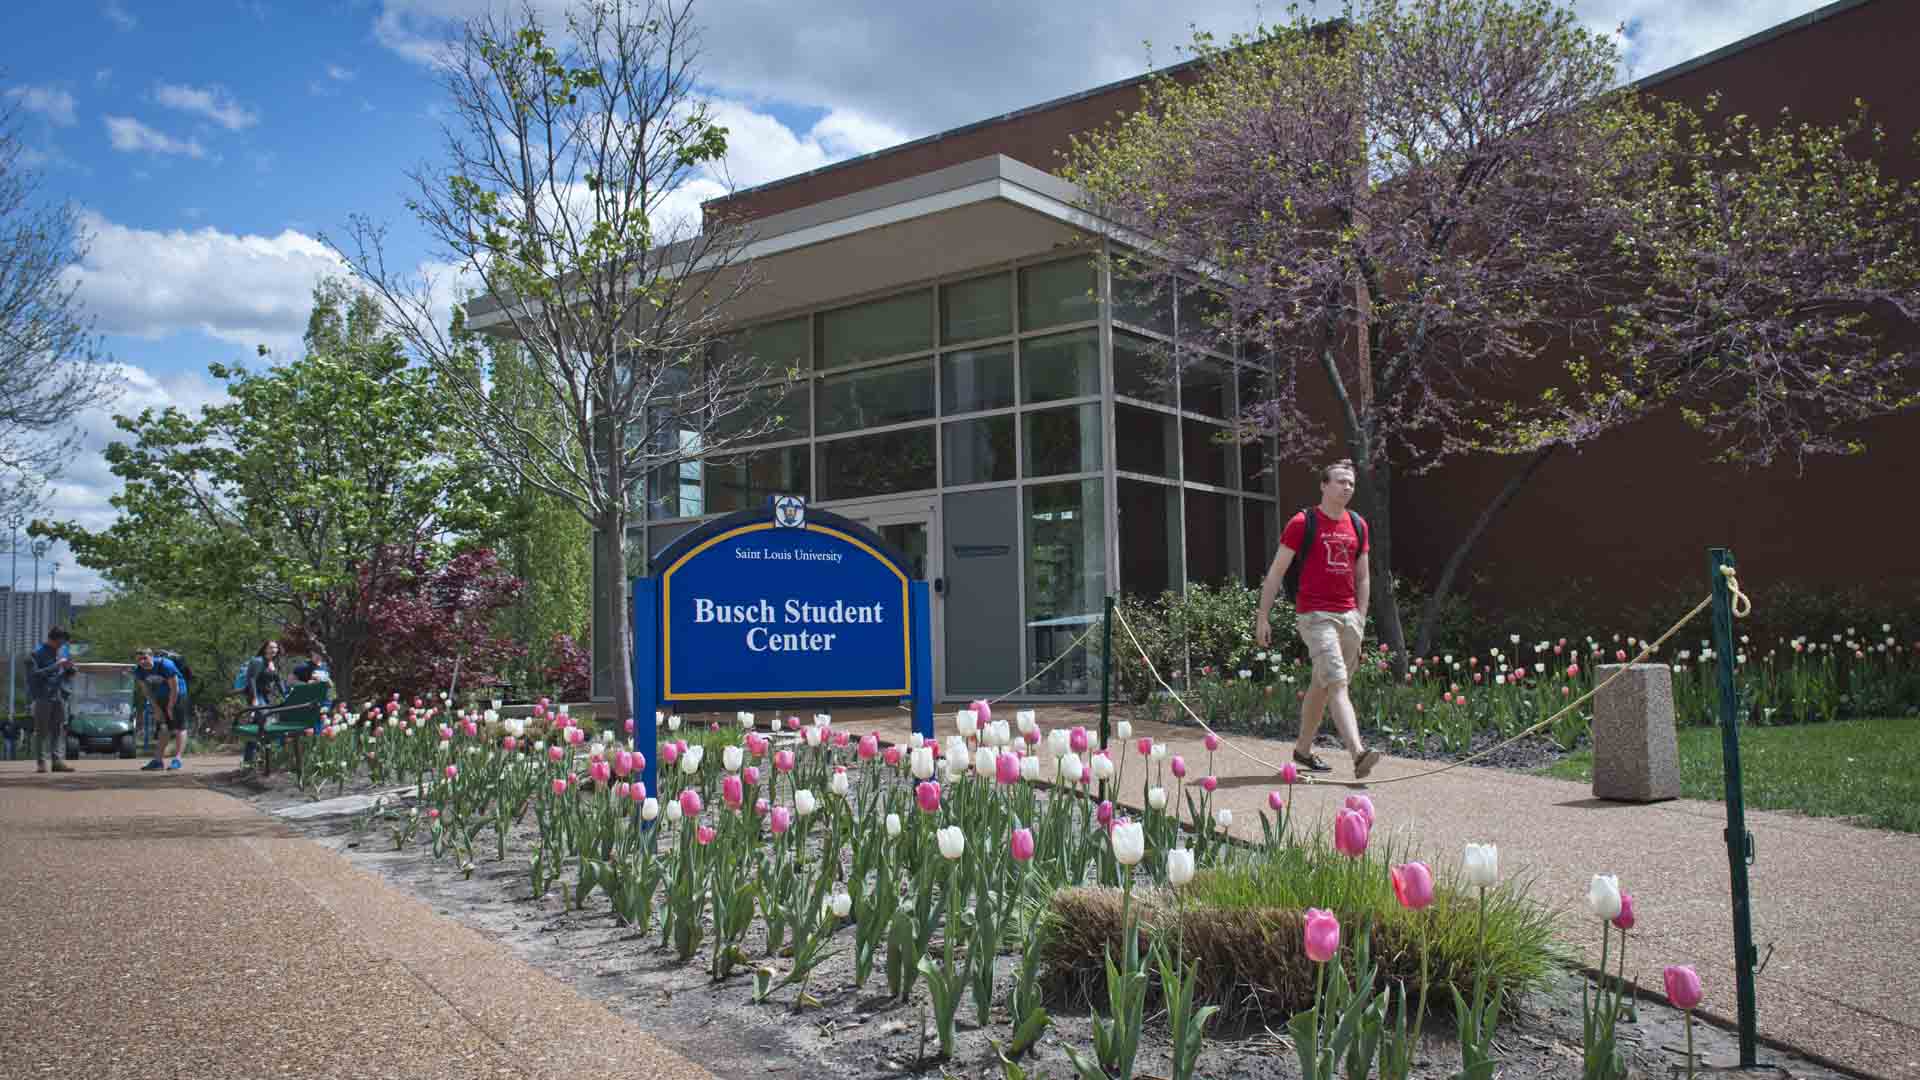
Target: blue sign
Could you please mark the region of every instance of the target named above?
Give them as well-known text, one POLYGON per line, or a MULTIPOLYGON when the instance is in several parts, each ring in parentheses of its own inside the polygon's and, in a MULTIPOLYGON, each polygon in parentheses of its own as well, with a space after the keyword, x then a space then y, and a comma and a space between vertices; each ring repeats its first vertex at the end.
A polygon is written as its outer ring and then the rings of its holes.
POLYGON ((652 576, 633 581, 635 744, 647 756, 649 792, 655 777, 655 709, 795 704, 840 700, 913 698, 914 729, 932 735, 930 603, 927 582, 912 579, 906 558, 864 525, 808 506, 801 496, 772 497, 762 508, 729 515, 679 538, 651 560, 652 576))

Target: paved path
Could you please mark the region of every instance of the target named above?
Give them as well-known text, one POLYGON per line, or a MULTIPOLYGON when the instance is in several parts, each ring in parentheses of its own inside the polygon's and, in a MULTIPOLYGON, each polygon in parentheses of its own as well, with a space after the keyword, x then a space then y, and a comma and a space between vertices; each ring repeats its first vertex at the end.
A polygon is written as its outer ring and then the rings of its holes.
MULTIPOLYGON (((1388 757, 1376 768, 1369 793, 1377 808, 1376 835, 1412 841, 1428 861, 1457 860, 1467 842, 1494 842, 1500 849, 1502 875, 1530 874, 1537 897, 1564 910, 1569 939, 1586 948, 1589 966, 1598 962, 1599 936, 1585 914, 1583 898, 1593 873, 1616 873, 1635 900, 1637 920, 1628 957, 1629 977, 1659 993, 1665 964, 1689 963, 1700 972, 1707 991, 1702 1008, 1724 1018, 1736 1016, 1728 865, 1723 841, 1724 805, 1687 800, 1640 805, 1595 801, 1586 785, 1492 769, 1460 768, 1438 776, 1382 783, 1434 767, 1434 763, 1388 757)), ((1756 985, 1760 1034, 1857 1072, 1886 1077, 1920 1077, 1920 892, 1912 884, 1920 858, 1920 836, 1868 829, 1793 814, 1749 811, 1757 858, 1750 870, 1755 941, 1762 954, 1775 949, 1756 985)), ((1223 746, 1211 765, 1221 782, 1214 804, 1233 809, 1235 835, 1259 840, 1258 816, 1276 783, 1272 772, 1223 746)), ((1295 820, 1309 832, 1330 822, 1349 790, 1303 784, 1295 789, 1295 820)), ((1134 736, 1152 735, 1186 758, 1194 780, 1209 770, 1198 729, 1134 722, 1134 736)), ((837 713, 835 723, 904 742, 910 727, 904 712, 837 713)), ((1040 710, 1041 727, 1082 724, 1097 732, 1097 709, 1052 708, 1040 710)), ((1284 761, 1291 744, 1235 737, 1231 741, 1270 763, 1284 761)), ((1127 755, 1126 802, 1140 804, 1138 756, 1127 755)), ((1321 749, 1338 779, 1351 778, 1350 760, 1344 752, 1321 749)), ((954 733, 950 710, 935 719, 941 737, 954 733)))
POLYGON ((698 1078, 708 1075, 609 1011, 516 959, 507 949, 443 917, 243 803, 202 787, 201 776, 236 766, 236 758, 197 758, 180 773, 142 774, 136 762, 89 757, 75 774, 34 774, 31 762, 0 762, 0 981, 0 1014, 6 1021, 0 1076, 136 1078, 565 1078, 591 1076, 698 1078))

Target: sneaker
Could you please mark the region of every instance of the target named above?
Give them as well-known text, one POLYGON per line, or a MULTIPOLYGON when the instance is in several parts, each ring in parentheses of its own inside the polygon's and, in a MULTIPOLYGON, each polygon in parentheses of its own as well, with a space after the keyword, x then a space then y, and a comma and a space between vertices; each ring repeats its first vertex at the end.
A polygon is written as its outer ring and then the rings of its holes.
POLYGON ((165 764, 162 759, 155 758, 142 767, 141 771, 158 771, 165 768, 165 764))
POLYGON ((175 756, 168 767, 171 770, 179 770, 183 768, 183 764, 181 759, 175 756))
POLYGON ((56 773, 65 772, 73 772, 78 771, 61 759, 53 759, 51 766, 51 771, 56 773))
POLYGON ((1314 754, 1310 753, 1303 755, 1296 749, 1291 756, 1296 766, 1311 772, 1330 772, 1331 768, 1326 762, 1314 754))
POLYGON ((41 760, 36 762, 36 773, 46 773, 48 770, 48 762, 41 760))
POLYGON ((1356 780, 1365 779, 1371 772, 1382 755, 1378 750, 1370 750, 1364 752, 1354 760, 1354 776, 1356 780))

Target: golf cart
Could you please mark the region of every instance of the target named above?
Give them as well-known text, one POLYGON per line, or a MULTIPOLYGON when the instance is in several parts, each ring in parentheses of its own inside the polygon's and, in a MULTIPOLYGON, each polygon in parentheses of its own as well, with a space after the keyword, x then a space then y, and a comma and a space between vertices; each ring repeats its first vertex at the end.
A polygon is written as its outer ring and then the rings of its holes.
POLYGON ((133 704, 133 663, 81 662, 75 664, 75 675, 69 685, 71 694, 68 713, 66 757, 77 758, 84 752, 117 752, 120 758, 132 759, 136 752, 137 725, 133 704))

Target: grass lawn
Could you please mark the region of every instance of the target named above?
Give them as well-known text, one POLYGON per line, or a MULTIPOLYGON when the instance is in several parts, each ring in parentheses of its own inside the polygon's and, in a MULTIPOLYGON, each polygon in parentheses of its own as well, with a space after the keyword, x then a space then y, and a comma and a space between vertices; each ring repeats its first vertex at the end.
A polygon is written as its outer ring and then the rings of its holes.
MULTIPOLYGON (((1754 808, 1792 810, 1816 816, 1857 818, 1859 824, 1920 834, 1920 716, 1775 727, 1746 727, 1741 730, 1741 759, 1747 806, 1754 808)), ((1688 726, 1678 732, 1682 794, 1688 798, 1722 800, 1725 792, 1720 729, 1688 726)), ((1591 781, 1592 751, 1582 750, 1543 770, 1544 775, 1591 781)))

